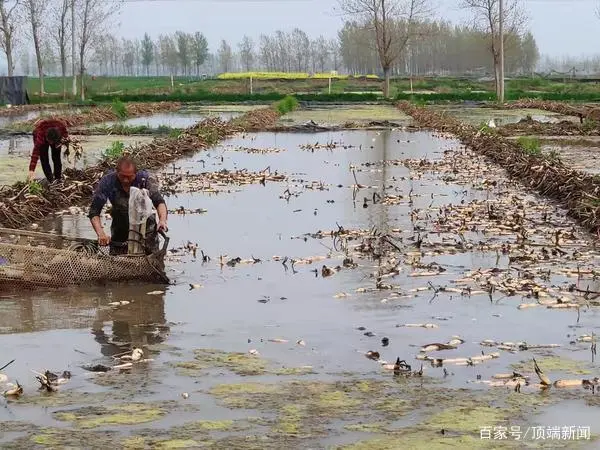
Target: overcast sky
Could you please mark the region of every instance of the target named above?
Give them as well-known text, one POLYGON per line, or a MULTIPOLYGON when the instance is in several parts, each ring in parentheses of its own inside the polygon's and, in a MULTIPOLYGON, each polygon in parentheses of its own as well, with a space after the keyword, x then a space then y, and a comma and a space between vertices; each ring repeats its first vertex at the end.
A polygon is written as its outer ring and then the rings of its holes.
MULTIPOLYGON (((338 0, 143 0, 125 2, 120 15, 120 34, 128 38, 138 37, 147 32, 154 37, 162 33, 169 33, 179 30, 190 32, 200 31, 204 33, 212 50, 217 49, 219 40, 224 38, 234 45, 246 34, 254 38, 263 33, 270 33, 278 29, 290 30, 297 26, 313 37, 323 34, 327 38, 335 37, 343 19, 335 12, 338 0)), ((530 25, 542 53, 554 56, 592 54, 600 53, 600 20, 593 13, 600 0, 522 0, 530 18, 530 25)), ((458 8, 459 0, 434 0, 441 6, 437 11, 438 17, 458 22, 468 22, 468 13, 458 8)))

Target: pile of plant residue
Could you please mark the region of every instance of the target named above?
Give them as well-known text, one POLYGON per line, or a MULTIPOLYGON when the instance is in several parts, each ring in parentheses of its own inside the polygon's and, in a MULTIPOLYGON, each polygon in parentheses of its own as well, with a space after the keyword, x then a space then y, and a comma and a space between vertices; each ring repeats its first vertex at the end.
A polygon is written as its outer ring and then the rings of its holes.
MULTIPOLYGON (((96 165, 83 170, 67 169, 65 173, 66 179, 61 185, 55 185, 48 188, 35 187, 22 182, 9 186, 0 187, 0 226, 5 227, 18 228, 42 219, 49 214, 67 207, 84 203, 90 200, 94 186, 104 173, 113 166, 114 160, 107 158, 96 165)), ((268 126, 280 118, 277 112, 270 108, 259 110, 253 110, 232 122, 224 122, 218 119, 207 119, 189 128, 178 137, 156 139, 149 143, 128 149, 141 168, 155 169, 185 155, 191 154, 211 146, 234 133, 257 127, 261 124, 268 126)))
POLYGON ((241 130, 248 132, 253 131, 263 130, 274 125, 280 117, 280 113, 276 109, 270 108, 264 108, 262 109, 255 110, 250 114, 246 114, 234 119, 231 121, 233 126, 241 128, 241 130))
POLYGON ((122 110, 113 105, 93 107, 78 113, 68 114, 61 113, 53 114, 41 118, 37 118, 27 121, 15 123, 11 127, 19 130, 32 129, 38 121, 53 118, 62 120, 68 127, 72 127, 117 120, 127 118, 151 115, 160 112, 178 110, 182 104, 175 102, 157 102, 155 103, 133 103, 123 104, 122 110))
POLYGON ((515 123, 510 123, 497 128, 499 134, 504 136, 527 135, 558 136, 593 136, 600 135, 600 123, 593 121, 587 121, 582 124, 566 120, 561 121, 557 123, 542 122, 534 120, 530 117, 526 117, 515 123))
POLYGON ((571 216, 579 220, 583 226, 596 233, 600 232, 600 179, 573 169, 555 159, 539 154, 527 153, 518 143, 512 142, 492 133, 486 132, 447 116, 442 115, 425 108, 419 108, 407 102, 401 102, 398 107, 411 116, 421 125, 456 135, 465 144, 505 168, 509 175, 518 179, 541 194, 555 199, 563 205, 571 216))
POLYGON ((523 99, 513 102, 507 103, 503 106, 508 109, 537 109, 556 113, 564 115, 585 116, 586 112, 591 108, 585 105, 575 106, 562 102, 531 99, 523 99))

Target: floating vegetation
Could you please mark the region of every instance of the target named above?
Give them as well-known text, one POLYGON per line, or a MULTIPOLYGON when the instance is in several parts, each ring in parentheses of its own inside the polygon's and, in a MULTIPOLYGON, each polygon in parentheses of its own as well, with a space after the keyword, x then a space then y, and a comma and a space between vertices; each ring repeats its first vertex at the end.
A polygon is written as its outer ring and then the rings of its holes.
POLYGON ((551 160, 539 155, 530 155, 524 154, 516 143, 510 142, 498 137, 479 133, 472 127, 458 121, 423 108, 418 108, 404 101, 399 107, 404 111, 410 114, 420 125, 432 127, 444 132, 451 132, 457 136, 467 145, 476 151, 486 156, 507 170, 510 175, 521 180, 528 186, 545 196, 556 199, 567 209, 570 214, 581 222, 583 226, 594 232, 600 231, 600 215, 597 206, 600 202, 600 180, 594 177, 572 169, 560 162, 551 160))

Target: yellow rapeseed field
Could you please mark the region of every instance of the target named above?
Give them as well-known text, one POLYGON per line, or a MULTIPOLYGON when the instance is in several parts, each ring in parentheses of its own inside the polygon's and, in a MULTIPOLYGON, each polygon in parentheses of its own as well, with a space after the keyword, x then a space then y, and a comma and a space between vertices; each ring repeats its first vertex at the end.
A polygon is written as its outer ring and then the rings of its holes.
POLYGON ((249 79, 249 78, 265 80, 276 79, 303 80, 304 79, 338 79, 359 78, 364 77, 370 79, 380 79, 377 75, 370 74, 365 76, 359 75, 354 76, 328 73, 316 73, 312 75, 302 72, 227 72, 219 75, 218 79, 226 80, 243 79, 249 79))

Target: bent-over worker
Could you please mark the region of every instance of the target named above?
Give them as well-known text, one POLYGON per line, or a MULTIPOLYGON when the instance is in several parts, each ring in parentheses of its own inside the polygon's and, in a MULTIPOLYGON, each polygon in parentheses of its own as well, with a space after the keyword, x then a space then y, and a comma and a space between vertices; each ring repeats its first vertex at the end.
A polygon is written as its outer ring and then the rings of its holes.
POLYGON ((158 214, 158 226, 156 226, 156 219, 152 215, 147 221, 147 234, 152 234, 155 230, 162 231, 168 231, 167 222, 167 207, 164 199, 159 191, 157 181, 145 170, 138 171, 135 163, 128 155, 119 159, 116 164, 116 170, 110 172, 101 178, 94 194, 88 216, 98 237, 99 245, 103 246, 110 245, 110 253, 114 255, 127 253, 127 243, 129 232, 129 196, 131 187, 148 189, 150 198, 158 214), (112 221, 110 237, 105 233, 101 221, 101 212, 108 199, 112 206, 111 213, 112 221))
POLYGON ((50 183, 55 180, 62 180, 62 174, 61 147, 65 143, 68 147, 69 141, 69 135, 65 124, 61 121, 57 119, 48 119, 38 122, 34 129, 33 134, 34 146, 31 157, 29 168, 29 181, 33 180, 38 160, 40 160, 45 177, 50 183), (54 174, 50 165, 50 149, 54 170, 54 174))

